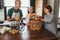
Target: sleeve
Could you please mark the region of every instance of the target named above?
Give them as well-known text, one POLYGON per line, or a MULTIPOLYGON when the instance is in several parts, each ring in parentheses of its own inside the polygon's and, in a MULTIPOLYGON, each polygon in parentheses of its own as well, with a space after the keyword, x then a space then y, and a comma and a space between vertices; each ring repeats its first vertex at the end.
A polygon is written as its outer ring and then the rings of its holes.
POLYGON ((10 16, 11 18, 12 13, 12 9, 9 9, 8 12, 7 16, 10 16))
POLYGON ((21 9, 20 12, 20 17, 23 17, 23 14, 21 9))
POLYGON ((53 22, 53 20, 54 16, 52 15, 49 16, 49 17, 45 19, 45 23, 49 23, 53 22))

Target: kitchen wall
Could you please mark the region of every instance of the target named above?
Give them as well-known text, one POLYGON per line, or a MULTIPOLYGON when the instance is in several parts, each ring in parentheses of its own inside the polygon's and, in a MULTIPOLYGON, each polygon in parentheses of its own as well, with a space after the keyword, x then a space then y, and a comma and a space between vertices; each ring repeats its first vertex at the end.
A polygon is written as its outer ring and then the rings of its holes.
POLYGON ((35 3, 36 3, 35 8, 36 8, 35 11, 38 16, 42 16, 42 10, 43 4, 43 0, 36 0, 35 3))

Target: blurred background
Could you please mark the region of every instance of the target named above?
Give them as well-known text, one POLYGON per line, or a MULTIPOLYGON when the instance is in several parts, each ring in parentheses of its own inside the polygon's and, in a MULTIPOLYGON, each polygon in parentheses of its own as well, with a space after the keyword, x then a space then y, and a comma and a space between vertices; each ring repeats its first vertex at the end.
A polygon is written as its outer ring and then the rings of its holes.
MULTIPOLYGON (((54 13, 55 18, 55 22, 57 30, 58 35, 60 35, 60 0, 21 0, 22 4, 21 2, 21 8, 20 9, 22 10, 23 14, 23 18, 26 18, 26 16, 28 13, 28 7, 33 6, 34 12, 35 13, 39 16, 42 16, 44 19, 44 14, 43 9, 44 5, 48 5, 47 4, 51 5, 53 10, 52 13, 54 13)), ((0 22, 4 22, 6 20, 7 12, 8 14, 8 9, 11 9, 9 8, 14 7, 15 0, 0 0, 0 22)))

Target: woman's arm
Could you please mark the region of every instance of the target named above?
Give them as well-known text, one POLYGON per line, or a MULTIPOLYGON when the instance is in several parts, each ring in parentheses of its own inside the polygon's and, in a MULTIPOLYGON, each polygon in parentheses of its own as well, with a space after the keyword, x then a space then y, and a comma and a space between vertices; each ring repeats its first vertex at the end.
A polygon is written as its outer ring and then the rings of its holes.
POLYGON ((7 16, 7 20, 11 21, 12 19, 11 20, 10 16, 7 16))
POLYGON ((53 15, 50 15, 49 17, 45 19, 42 19, 40 20, 46 23, 51 23, 52 22, 54 18, 53 15))

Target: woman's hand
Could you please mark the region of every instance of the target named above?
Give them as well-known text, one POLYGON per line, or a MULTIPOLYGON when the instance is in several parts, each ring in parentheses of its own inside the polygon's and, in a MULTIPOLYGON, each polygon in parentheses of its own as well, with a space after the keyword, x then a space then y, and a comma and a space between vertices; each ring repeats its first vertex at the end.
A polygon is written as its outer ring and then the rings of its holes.
POLYGON ((46 21, 43 19, 39 19, 44 22, 46 21))
POLYGON ((21 19, 19 17, 15 17, 16 22, 17 21, 21 19))
POLYGON ((11 16, 7 16, 7 20, 10 21, 14 20, 11 18, 9 17, 11 16))

